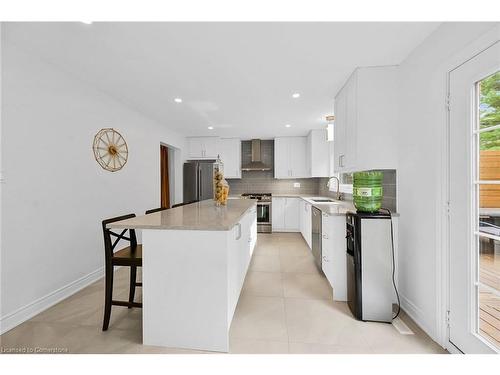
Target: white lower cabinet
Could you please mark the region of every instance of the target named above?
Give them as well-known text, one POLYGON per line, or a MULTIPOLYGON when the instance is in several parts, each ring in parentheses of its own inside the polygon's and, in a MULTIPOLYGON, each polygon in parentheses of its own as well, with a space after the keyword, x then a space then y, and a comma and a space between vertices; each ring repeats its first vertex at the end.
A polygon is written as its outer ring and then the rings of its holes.
POLYGON ((308 245, 311 250, 312 244, 312 227, 311 208, 311 204, 302 199, 301 199, 299 203, 299 224, 300 232, 302 236, 308 245))
POLYGON ((299 226, 300 232, 303 238, 305 238, 305 213, 304 215, 305 209, 305 204, 306 202, 302 199, 300 199, 299 204, 299 226))
POLYGON ((345 237, 346 229, 346 220, 344 215, 329 215, 322 212, 322 269, 333 289, 333 299, 336 301, 347 301, 347 292, 346 241, 345 237))
POLYGON ((232 230, 228 252, 228 263, 227 267, 228 277, 228 324, 232 319, 239 297, 250 262, 257 239, 257 227, 256 208, 252 208, 247 214, 245 214, 238 224, 236 224, 232 230))
POLYGON ((312 212, 312 206, 309 202, 304 201, 303 211, 301 211, 301 215, 303 218, 303 234, 302 232, 303 237, 307 244, 310 249, 312 248, 312 216, 311 218, 312 212))
POLYGON ((300 228, 299 205, 302 198, 286 197, 272 197, 272 230, 275 232, 299 232, 300 228))

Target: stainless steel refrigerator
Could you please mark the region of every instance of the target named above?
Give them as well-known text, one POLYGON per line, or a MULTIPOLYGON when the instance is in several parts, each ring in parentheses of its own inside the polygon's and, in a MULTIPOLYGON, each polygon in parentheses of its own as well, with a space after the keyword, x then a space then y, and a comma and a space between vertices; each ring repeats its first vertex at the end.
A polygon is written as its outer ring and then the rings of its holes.
POLYGON ((183 174, 183 201, 186 202, 195 200, 199 201, 213 198, 213 180, 214 160, 204 160, 202 161, 191 161, 184 163, 183 174))

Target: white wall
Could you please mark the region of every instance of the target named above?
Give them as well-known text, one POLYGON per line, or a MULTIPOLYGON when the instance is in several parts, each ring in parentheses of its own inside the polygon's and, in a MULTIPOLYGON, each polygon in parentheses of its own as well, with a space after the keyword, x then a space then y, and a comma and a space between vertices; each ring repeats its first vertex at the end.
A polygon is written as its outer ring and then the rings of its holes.
MULTIPOLYGON (((2 86, 2 62, 1 55, 2 57, 3 37, 3 23, 0 22, 0 317, 3 315, 1 314, 2 308, 2 293, 1 286, 3 278, 2 277, 2 229, 2 214, 3 210, 2 199, 3 172, 2 155, 2 137, 3 117, 2 86)), ((0 327, 0 334, 2 331, 1 326, 0 327)), ((1 324, 1 318, 0 323, 1 324)))
POLYGON ((440 289, 443 285, 442 258, 444 246, 442 242, 444 210, 445 186, 446 177, 444 170, 446 151, 446 133, 447 113, 445 105, 447 72, 488 45, 489 41, 477 42, 494 29, 495 24, 481 23, 451 23, 442 25, 417 48, 399 67, 400 92, 399 101, 399 125, 398 144, 399 148, 398 191, 400 219, 399 240, 399 278, 400 292, 404 309, 437 341, 444 344, 443 326, 444 314, 441 303, 443 299, 440 289))
MULTIPOLYGON (((2 246, 1 259, 1 330, 6 330, 101 275, 104 258, 101 219, 132 212, 140 215, 147 209, 159 206, 160 195, 159 152, 160 141, 176 148, 175 201, 182 201, 182 152, 185 142, 184 137, 168 129, 166 125, 157 123, 70 75, 26 52, 7 37, 4 41, 2 55, 3 112, 1 148, 4 182, 1 193, 2 246), (129 159, 123 170, 113 173, 105 171, 95 162, 92 151, 92 143, 95 132, 104 127, 113 127, 120 131, 128 143, 129 159)), ((4 37, 8 32, 8 27, 4 27, 4 37)))

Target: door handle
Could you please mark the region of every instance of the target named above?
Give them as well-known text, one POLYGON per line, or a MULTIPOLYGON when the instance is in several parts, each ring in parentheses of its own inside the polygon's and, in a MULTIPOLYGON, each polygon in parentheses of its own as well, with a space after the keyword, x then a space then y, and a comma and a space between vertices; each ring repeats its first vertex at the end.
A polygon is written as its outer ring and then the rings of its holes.
POLYGON ((197 196, 197 200, 201 200, 202 183, 201 174, 201 168, 202 167, 198 166, 198 187, 197 196))

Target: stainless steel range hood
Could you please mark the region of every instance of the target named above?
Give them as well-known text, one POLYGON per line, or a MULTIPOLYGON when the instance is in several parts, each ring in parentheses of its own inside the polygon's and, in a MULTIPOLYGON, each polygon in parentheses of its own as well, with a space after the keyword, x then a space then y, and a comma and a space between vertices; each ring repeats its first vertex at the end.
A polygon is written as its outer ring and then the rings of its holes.
POLYGON ((247 164, 242 166, 241 171, 267 171, 271 170, 271 167, 264 164, 261 160, 261 139, 254 139, 251 141, 252 143, 251 158, 251 162, 247 164))

